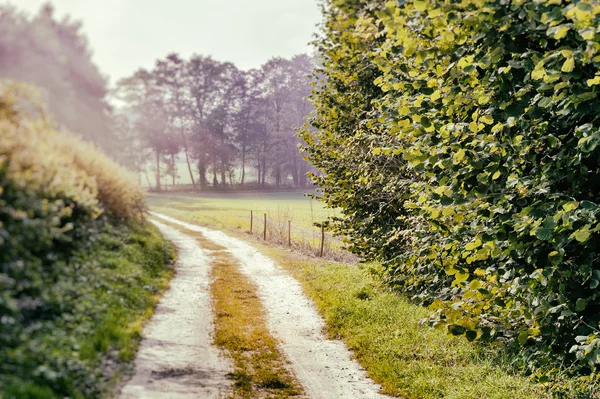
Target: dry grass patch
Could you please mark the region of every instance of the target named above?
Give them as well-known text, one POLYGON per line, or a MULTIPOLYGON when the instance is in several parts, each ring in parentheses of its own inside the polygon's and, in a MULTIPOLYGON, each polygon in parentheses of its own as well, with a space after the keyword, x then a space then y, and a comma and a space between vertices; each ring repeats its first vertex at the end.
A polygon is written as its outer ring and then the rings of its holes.
POLYGON ((255 287, 239 269, 238 263, 223 247, 208 240, 200 233, 183 228, 178 225, 161 220, 161 222, 196 238, 203 249, 212 251, 213 258, 211 291, 215 318, 215 343, 233 359, 234 365, 233 377, 235 381, 232 398, 276 398, 297 397, 303 394, 302 386, 287 367, 287 361, 278 346, 277 340, 271 335, 267 327, 265 312, 255 287))

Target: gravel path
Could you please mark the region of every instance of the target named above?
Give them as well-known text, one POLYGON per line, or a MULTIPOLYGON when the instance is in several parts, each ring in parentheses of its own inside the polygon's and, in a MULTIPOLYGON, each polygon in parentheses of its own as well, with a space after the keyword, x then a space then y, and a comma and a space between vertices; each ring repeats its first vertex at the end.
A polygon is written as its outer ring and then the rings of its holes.
POLYGON ((179 250, 179 259, 176 265, 176 275, 171 282, 170 287, 159 303, 151 320, 144 330, 144 337, 136 358, 134 374, 122 389, 120 397, 124 399, 159 399, 216 398, 226 397, 231 388, 231 381, 226 377, 232 370, 230 363, 220 355, 219 350, 212 345, 213 321, 209 284, 211 259, 199 246, 195 239, 161 223, 155 223, 167 239, 173 242, 179 250))
POLYGON ((379 393, 380 387, 370 380, 357 362, 352 359, 351 353, 341 341, 327 339, 323 333, 324 323, 310 300, 305 296, 299 283, 271 260, 245 241, 228 236, 222 232, 183 222, 162 214, 151 213, 155 217, 203 234, 207 239, 227 248, 240 264, 241 269, 257 287, 259 295, 267 313, 269 328, 274 336, 280 340, 282 349, 290 362, 290 366, 304 387, 309 398, 319 399, 358 398, 371 399, 388 397, 379 393))

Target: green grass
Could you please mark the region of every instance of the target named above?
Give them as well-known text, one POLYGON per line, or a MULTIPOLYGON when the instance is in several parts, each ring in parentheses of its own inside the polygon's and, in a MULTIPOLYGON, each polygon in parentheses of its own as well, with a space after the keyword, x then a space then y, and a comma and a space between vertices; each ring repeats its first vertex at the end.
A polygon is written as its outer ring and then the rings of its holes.
MULTIPOLYGON (((259 249, 269 255, 301 282, 307 295, 315 302, 327 325, 327 331, 331 336, 343 339, 368 372, 369 376, 381 385, 386 393, 406 399, 490 399, 521 398, 528 399, 549 397, 542 386, 533 384, 517 370, 513 369, 501 350, 449 336, 445 330, 438 330, 418 323, 429 313, 426 308, 413 304, 401 295, 390 292, 366 266, 351 266, 341 263, 324 261, 296 254, 278 247, 269 247, 255 242, 259 249)), ((164 197, 150 200, 152 209, 186 221, 194 220, 198 223, 228 231, 244 238, 249 238, 225 218, 216 223, 204 223, 220 214, 205 215, 201 208, 190 214, 177 207, 182 202, 172 202, 164 197)), ((246 198, 242 201, 257 203, 260 199, 246 198)))
MULTIPOLYGON (((319 251, 321 234, 319 226, 315 228, 314 224, 323 222, 329 217, 339 214, 338 210, 326 208, 322 203, 305 195, 305 191, 296 190, 281 192, 228 192, 152 194, 146 199, 152 209, 186 221, 200 224, 213 228, 249 232, 250 228, 250 211, 253 211, 253 235, 258 238, 262 238, 264 225, 264 213, 267 213, 267 239, 278 244, 288 244, 288 220, 291 221, 292 245, 303 252, 313 254, 319 251)), ((325 249, 326 253, 338 259, 342 253, 342 242, 327 232, 325 249)))
POLYGON ((293 257, 279 250, 262 248, 301 282, 306 292, 315 302, 327 325, 327 330, 331 336, 343 339, 372 378, 383 386, 385 393, 408 399, 470 399, 543 398, 542 387, 533 385, 510 366, 509 362, 500 351, 448 335, 444 330, 438 330, 418 323, 429 313, 427 309, 411 303, 400 295, 391 292, 372 275, 364 265, 360 267, 293 257))
POLYGON ((148 203, 152 208, 157 209, 166 207, 179 209, 214 227, 233 226, 242 229, 249 229, 250 211, 254 211, 255 222, 261 222, 265 212, 274 217, 279 216, 288 216, 297 227, 311 229, 314 222, 320 222, 335 214, 334 210, 328 209, 320 202, 304 195, 306 191, 286 191, 282 192, 222 192, 185 194, 187 193, 167 194, 152 194, 147 197, 148 203))
POLYGON ((62 268, 62 277, 50 284, 45 300, 55 304, 52 312, 42 316, 28 328, 27 335, 21 335, 12 347, 3 348, 0 369, 0 398, 14 399, 88 398, 109 396, 135 356, 144 324, 150 318, 174 271, 166 265, 174 256, 174 248, 163 239, 158 230, 149 224, 115 227, 105 224, 92 243, 72 254, 68 262, 53 264, 53 268, 62 268))

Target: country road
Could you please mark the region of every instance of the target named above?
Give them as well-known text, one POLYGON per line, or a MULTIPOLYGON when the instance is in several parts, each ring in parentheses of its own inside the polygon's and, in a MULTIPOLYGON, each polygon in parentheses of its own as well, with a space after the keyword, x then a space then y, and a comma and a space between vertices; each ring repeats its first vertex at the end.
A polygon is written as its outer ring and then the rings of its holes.
MULTIPOLYGON (((158 227, 179 249, 180 254, 175 278, 144 333, 144 338, 136 360, 134 376, 123 388, 121 398, 215 398, 230 396, 231 383, 226 380, 231 367, 228 360, 212 345, 213 318, 209 292, 210 254, 202 249, 193 238, 174 228, 155 221, 158 227)), ((229 236, 222 232, 183 222, 158 213, 152 213, 153 218, 199 233, 212 242, 224 247, 238 261, 240 270, 252 281, 266 311, 269 331, 278 340, 291 370, 303 387, 307 397, 316 399, 345 398, 386 398, 379 393, 380 387, 372 382, 341 341, 327 339, 323 333, 324 323, 310 300, 305 296, 299 283, 285 271, 247 242, 229 236)))

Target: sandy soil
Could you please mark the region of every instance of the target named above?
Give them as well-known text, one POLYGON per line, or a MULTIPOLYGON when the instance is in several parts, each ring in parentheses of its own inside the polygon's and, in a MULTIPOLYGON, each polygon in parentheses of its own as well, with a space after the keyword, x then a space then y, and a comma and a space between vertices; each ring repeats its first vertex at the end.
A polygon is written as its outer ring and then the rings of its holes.
POLYGON ((171 282, 170 287, 161 300, 151 320, 144 330, 144 337, 135 362, 134 374, 122 389, 120 397, 124 399, 151 399, 218 398, 225 397, 230 390, 231 382, 226 375, 232 371, 231 365, 212 344, 213 320, 209 286, 210 258, 198 245, 195 239, 163 224, 156 223, 163 234, 179 248, 179 260, 176 265, 176 275, 171 282))
POLYGON ((183 222, 165 215, 153 213, 153 216, 201 233, 208 239, 229 249, 230 253, 239 261, 241 269, 257 287, 268 317, 269 328, 274 336, 280 340, 282 349, 290 362, 290 366, 304 387, 308 397, 316 399, 353 398, 388 398, 379 393, 380 387, 367 377, 366 373, 356 361, 352 359, 352 354, 341 341, 327 339, 323 333, 324 323, 313 304, 304 294, 299 283, 286 272, 248 243, 242 240, 228 236, 222 232, 183 222))

